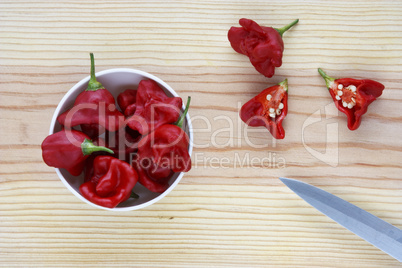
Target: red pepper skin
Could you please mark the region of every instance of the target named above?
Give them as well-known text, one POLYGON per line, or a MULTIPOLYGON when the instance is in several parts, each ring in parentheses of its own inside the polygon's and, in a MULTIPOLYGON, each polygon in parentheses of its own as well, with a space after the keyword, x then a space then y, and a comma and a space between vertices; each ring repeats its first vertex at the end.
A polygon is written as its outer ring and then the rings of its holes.
POLYGON ((88 129, 90 130, 90 135, 95 135, 94 132, 100 134, 103 129, 107 129, 109 131, 116 131, 124 125, 124 116, 121 112, 117 110, 114 97, 108 90, 103 87, 103 85, 96 80, 93 54, 91 52, 91 78, 88 84, 88 88, 83 92, 80 93, 75 100, 73 107, 62 114, 57 119, 60 124, 71 128, 72 127, 80 125, 90 125, 83 128, 83 130, 88 129), (97 130, 96 125, 100 126, 97 130))
POLYGON ((173 172, 188 172, 191 168, 191 159, 188 153, 189 137, 179 126, 167 124, 161 126, 151 133, 146 136, 140 141, 137 160, 132 163, 133 167, 137 170, 139 177, 139 182, 145 187, 151 191, 161 193, 165 191, 169 186, 168 181, 173 172))
POLYGON ((131 164, 137 172, 139 177, 139 182, 150 191, 158 193, 163 193, 169 186, 168 182, 173 173, 172 170, 166 167, 160 167, 155 164, 151 159, 144 158, 138 159, 131 164))
POLYGON ((144 135, 164 124, 174 123, 179 118, 182 105, 182 99, 178 97, 168 97, 155 81, 149 80, 142 80, 139 84, 136 97, 136 107, 134 116, 129 118, 127 122, 128 126, 144 135), (143 118, 143 123, 136 119, 143 118))
POLYGON ((117 98, 117 102, 122 112, 127 116, 130 116, 134 114, 136 105, 136 100, 137 90, 129 89, 128 89, 123 92, 119 94, 117 98), (130 113, 127 115, 126 114, 126 112, 125 112, 128 107, 130 107, 130 113))
POLYGON ((138 144, 142 137, 138 131, 133 130, 128 127, 124 127, 126 128, 122 128, 115 132, 105 132, 105 138, 107 146, 106 147, 110 149, 114 152, 114 156, 119 159, 124 161, 129 162, 132 154, 138 150, 138 144))
POLYGON ((159 166, 152 162, 149 168, 147 170, 148 176, 156 180, 162 180, 166 178, 170 178, 173 173, 173 172, 170 168, 164 167, 159 166))
POLYGON ((134 115, 136 110, 136 105, 135 103, 130 105, 125 109, 124 114, 124 115, 127 119, 128 118, 134 115))
MULTIPOLYGON (((95 91, 85 91, 79 94, 74 103, 74 107, 68 110, 59 116, 57 120, 62 125, 72 127, 84 124, 87 125, 98 125, 102 128, 106 129, 109 131, 117 131, 124 123, 124 115, 116 109, 115 100, 111 93, 105 89, 99 89, 95 91)), ((99 130, 95 133, 101 134, 99 130)))
POLYGON ((188 97, 188 99, 185 110, 175 124, 176 125, 166 124, 157 128, 146 136, 139 142, 137 156, 132 163, 133 167, 137 170, 139 177, 139 182, 148 189, 153 192, 162 193, 169 187, 169 180, 173 172, 185 172, 191 170, 191 159, 188 152, 189 138, 185 132, 181 129, 190 105, 191 97, 188 97))
POLYGON ((144 158, 150 158, 156 165, 165 167, 171 169, 175 172, 188 172, 191 168, 191 159, 188 152, 189 140, 188 136, 179 126, 167 124, 161 126, 154 131, 143 138, 139 143, 138 153, 141 159, 144 158))
POLYGON ((239 53, 248 56, 252 64, 258 72, 269 78, 273 76, 275 72, 275 67, 280 67, 282 64, 282 59, 284 48, 284 44, 282 38, 283 33, 299 21, 297 20, 282 28, 278 29, 261 26, 254 21, 249 19, 241 18, 238 23, 243 27, 231 27, 228 33, 228 38, 233 49, 239 53))
POLYGON ((240 119, 248 125, 254 127, 265 126, 270 132, 275 139, 283 139, 285 136, 285 132, 282 126, 282 122, 286 116, 288 111, 288 90, 287 79, 277 85, 265 89, 260 93, 242 106, 240 112, 240 119))
MULTIPOLYGON (((84 180, 85 182, 90 181, 93 175, 93 163, 95 158, 100 155, 109 155, 105 152, 99 151, 101 152, 95 152, 90 155, 89 156, 85 161, 84 170, 84 180)), ((104 140, 102 138, 98 137, 97 138, 93 140, 93 144, 97 146, 106 146, 106 144, 104 140)))
POLYGON ((83 133, 87 134, 91 139, 97 138, 98 137, 105 132, 105 128, 97 124, 81 124, 80 126, 83 133))
POLYGON ((46 137, 41 146, 42 150, 42 156, 45 163, 49 166, 66 169, 71 175, 78 176, 84 170, 85 161, 91 153, 101 151, 112 153, 114 152, 109 149, 101 146, 96 146, 92 143, 87 135, 79 131, 73 130, 63 130, 46 137))
POLYGON ((120 203, 125 201, 129 198, 134 187, 138 180, 138 176, 135 170, 127 163, 111 156, 98 156, 94 159, 93 166, 93 173, 91 179, 82 184, 79 189, 81 194, 88 200, 98 205, 109 208, 114 208, 120 203))
POLYGON ((356 130, 360 125, 362 120, 362 116, 366 113, 369 105, 375 100, 382 95, 384 89, 384 85, 378 82, 368 79, 359 79, 347 78, 335 79, 326 75, 322 69, 319 69, 319 73, 325 80, 327 87, 336 107, 347 116, 347 125, 350 130, 356 130))

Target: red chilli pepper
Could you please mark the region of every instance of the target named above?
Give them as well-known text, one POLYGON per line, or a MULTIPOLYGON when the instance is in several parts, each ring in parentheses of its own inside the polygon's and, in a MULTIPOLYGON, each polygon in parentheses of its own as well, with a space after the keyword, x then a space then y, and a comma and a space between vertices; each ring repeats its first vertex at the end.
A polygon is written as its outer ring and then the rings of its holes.
POLYGON ((169 180, 173 172, 170 168, 157 166, 151 159, 143 158, 142 159, 138 159, 132 163, 133 167, 137 172, 139 177, 139 181, 144 187, 153 192, 159 193, 163 193, 169 186, 169 180))
POLYGON ((81 194, 88 200, 98 205, 105 207, 112 208, 116 207, 120 203, 126 201, 130 196, 133 189, 138 180, 138 176, 135 170, 126 162, 110 156, 97 156, 93 162, 93 172, 90 179, 82 184, 79 189, 81 194))
POLYGON ((58 118, 58 122, 63 125, 68 127, 72 127, 80 125, 84 125, 81 130, 89 132, 87 133, 92 136, 102 134, 105 128, 110 131, 117 131, 124 123, 124 115, 116 109, 115 100, 112 94, 108 90, 104 88, 102 84, 96 80, 95 73, 94 57, 92 53, 90 53, 91 61, 91 77, 87 89, 79 94, 76 99, 72 108, 62 114, 58 118))
POLYGON ((84 170, 85 161, 91 153, 102 151, 114 154, 113 151, 105 147, 93 145, 93 143, 87 135, 79 131, 73 130, 63 130, 46 137, 41 146, 42 150, 42 156, 45 163, 49 166, 66 169, 71 175, 78 176, 84 170))
POLYGON ((105 135, 106 144, 109 149, 113 150, 115 157, 119 159, 124 161, 129 162, 132 154, 138 150, 138 143, 142 137, 138 131, 133 130, 128 127, 124 127, 115 132, 106 132, 105 135))
POLYGON ((240 111, 240 119, 248 125, 254 127, 263 126, 267 128, 276 139, 283 139, 285 136, 285 132, 282 126, 282 122, 287 114, 288 108, 287 99, 288 101, 288 88, 287 79, 277 85, 267 88, 243 105, 240 111))
POLYGON ((136 107, 134 115, 128 119, 127 125, 131 128, 138 131, 143 135, 144 135, 164 124, 174 123, 179 118, 182 105, 182 99, 179 97, 168 97, 165 92, 161 89, 155 81, 149 80, 142 80, 139 84, 136 97, 136 107), (142 122, 137 119, 142 118, 142 122))
POLYGON ((159 166, 169 167, 171 169, 175 172, 188 172, 191 168, 191 160, 188 153, 189 137, 179 126, 167 124, 161 126, 141 140, 138 146, 139 147, 138 152, 141 158, 150 158, 159 166))
POLYGON ((325 81, 326 85, 335 104, 339 111, 340 111, 347 115, 348 122, 347 125, 350 130, 356 130, 360 125, 363 116, 367 111, 369 105, 377 98, 381 96, 385 86, 375 81, 367 79, 358 79, 346 78, 336 79, 328 76, 323 70, 319 68, 318 71, 325 81))
POLYGON ((257 71, 269 78, 273 76, 275 71, 275 67, 280 67, 282 64, 282 59, 284 48, 282 37, 284 33, 299 21, 298 19, 288 25, 278 29, 270 27, 261 26, 254 21, 249 19, 241 18, 238 23, 243 27, 231 27, 228 33, 228 38, 233 49, 237 52, 245 55, 249 57, 250 61, 257 71))
POLYGON ((136 100, 137 90, 129 89, 128 89, 123 92, 119 94, 117 98, 117 102, 120 108, 126 117, 131 116, 135 113, 136 105, 136 100))
POLYGON ((169 187, 168 182, 172 172, 188 172, 191 168, 191 158, 188 152, 189 140, 188 136, 181 127, 189 108, 191 98, 189 96, 185 110, 175 125, 169 124, 162 125, 146 136, 139 142, 138 156, 137 161, 133 162, 133 166, 137 169, 140 183, 153 192, 163 192, 169 187))

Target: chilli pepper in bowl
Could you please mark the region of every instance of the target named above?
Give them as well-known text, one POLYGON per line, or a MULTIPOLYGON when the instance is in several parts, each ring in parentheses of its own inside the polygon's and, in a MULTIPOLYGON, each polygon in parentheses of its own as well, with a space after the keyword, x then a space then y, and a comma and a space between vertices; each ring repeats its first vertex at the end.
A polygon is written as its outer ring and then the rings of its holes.
POLYGON ((347 115, 347 125, 350 130, 356 130, 360 125, 363 116, 367 111, 369 105, 375 100, 382 95, 382 93, 385 87, 381 83, 368 79, 362 79, 344 78, 336 79, 329 76, 320 68, 317 70, 324 79, 330 94, 338 110, 347 115))
POLYGON ((171 169, 166 167, 162 167, 157 165, 151 159, 143 158, 141 159, 137 159, 134 161, 132 163, 133 168, 137 171, 140 183, 146 188, 152 192, 159 193, 163 193, 169 186, 169 179, 173 173, 171 169))
POLYGON ((109 131, 116 131, 124 125, 124 116, 121 112, 117 110, 114 97, 101 83, 96 80, 95 73, 95 68, 94 57, 92 53, 90 53, 91 63, 91 74, 87 89, 79 94, 75 100, 73 107, 60 115, 57 120, 60 124, 69 128, 76 126, 81 125, 82 130, 93 137, 102 134, 105 129, 109 131))
POLYGON ((238 23, 243 27, 231 27, 227 34, 232 47, 236 52, 248 56, 250 61, 257 71, 269 78, 273 76, 275 72, 275 67, 280 67, 282 64, 282 58, 284 49, 284 45, 282 37, 284 33, 299 21, 298 19, 287 25, 281 28, 276 29, 276 28, 261 26, 254 21, 246 18, 241 18, 238 23))
POLYGON ((97 156, 93 161, 93 168, 91 176, 81 185, 79 189, 81 194, 88 200, 98 205, 109 208, 113 208, 122 202, 126 201, 131 195, 133 189, 138 180, 137 172, 126 162, 110 156, 97 156))
POLYGON ((85 161, 92 153, 99 152, 105 152, 113 154, 113 151, 103 146, 96 146, 87 135, 79 131, 73 130, 62 130, 46 137, 42 143, 41 147, 43 160, 49 166, 57 168, 65 168, 72 176, 78 176, 83 170, 85 165, 85 161))
POLYGON ((254 127, 265 126, 270 132, 275 139, 283 139, 285 136, 285 132, 282 126, 282 122, 287 115, 288 107, 288 87, 287 78, 284 81, 274 86, 265 89, 242 106, 240 112, 240 119, 248 125, 254 127))
MULTIPOLYGON (((164 124, 168 124, 176 122, 180 115, 180 110, 182 106, 182 99, 179 97, 168 97, 155 81, 149 80, 143 80, 139 83, 136 95, 135 108, 135 114, 127 119, 127 125, 134 130, 136 130, 143 135, 144 135, 164 124)), ((131 106, 127 106, 127 108, 131 106)))

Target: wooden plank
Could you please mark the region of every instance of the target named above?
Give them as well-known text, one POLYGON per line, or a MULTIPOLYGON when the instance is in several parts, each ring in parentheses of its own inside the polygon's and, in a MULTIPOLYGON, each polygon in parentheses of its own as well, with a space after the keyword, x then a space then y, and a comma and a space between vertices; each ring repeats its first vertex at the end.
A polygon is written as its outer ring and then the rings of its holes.
POLYGON ((330 220, 308 205, 279 182, 278 176, 288 176, 314 184, 351 202, 397 226, 402 228, 402 141, 401 136, 402 74, 402 3, 397 1, 242 1, 60 1, 1 1, 0 9, 0 267, 84 267, 88 266, 185 267, 398 267, 398 262, 330 220), (135 68, 154 74, 172 86, 182 98, 193 97, 190 114, 193 119, 194 135, 193 167, 174 190, 159 202, 142 210, 118 213, 95 209, 82 202, 65 188, 53 170, 42 162, 40 144, 48 133, 50 121, 59 101, 73 85, 89 74, 89 52, 94 52, 98 71, 113 68, 135 68), (300 23, 284 35, 285 48, 282 68, 277 68, 275 77, 268 79, 257 73, 245 56, 235 53, 227 40, 227 31, 243 17, 254 19, 262 25, 280 27, 299 17, 300 23), (370 106, 359 129, 352 132, 347 129, 345 116, 335 111, 322 79, 316 71, 319 66, 335 77, 371 78, 384 84, 386 89, 381 97, 370 106), (286 135, 284 140, 274 141, 267 130, 247 128, 237 116, 240 106, 263 89, 285 79, 289 79, 289 112, 284 124, 286 135), (332 155, 325 156, 327 148, 333 148, 332 155), (306 125, 311 118, 318 120, 314 124, 306 125))

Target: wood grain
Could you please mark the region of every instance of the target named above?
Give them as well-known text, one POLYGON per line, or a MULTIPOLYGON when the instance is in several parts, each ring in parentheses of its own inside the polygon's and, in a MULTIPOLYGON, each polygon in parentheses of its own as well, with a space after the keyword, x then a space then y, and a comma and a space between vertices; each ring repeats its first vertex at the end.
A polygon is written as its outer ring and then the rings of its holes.
POLYGON ((0 267, 115 267, 402 267, 398 262, 327 218, 296 196, 278 180, 279 176, 293 177, 320 187, 365 209, 400 228, 402 224, 402 115, 402 3, 398 1, 165 1, 0 1, 0 267), (40 144, 47 134, 53 112, 64 94, 78 81, 88 75, 88 52, 94 52, 97 59, 97 71, 120 67, 135 68, 154 74, 169 84, 183 97, 192 96, 191 114, 195 133, 192 169, 169 195, 156 204, 138 211, 119 213, 97 210, 81 202, 64 187, 53 170, 42 162, 40 144), (285 49, 282 67, 277 69, 275 77, 268 79, 257 73, 246 57, 234 52, 227 40, 227 30, 243 17, 253 19, 262 25, 280 27, 299 17, 300 23, 284 35, 285 49), (371 78, 384 84, 386 89, 381 97, 371 105, 360 128, 353 132, 347 130, 345 115, 331 112, 331 100, 322 79, 316 71, 319 66, 335 77, 371 78), (266 87, 280 82, 285 78, 289 78, 289 113, 284 123, 286 139, 274 141, 267 131, 247 128, 239 119, 238 112, 242 104, 266 87), (307 148, 324 155, 326 148, 336 149, 337 157, 330 158, 335 167, 318 159, 307 148), (308 118, 316 118, 317 122, 302 129, 308 118), (337 128, 335 133, 326 131, 331 124, 337 128))

